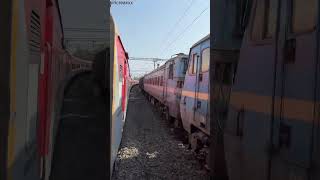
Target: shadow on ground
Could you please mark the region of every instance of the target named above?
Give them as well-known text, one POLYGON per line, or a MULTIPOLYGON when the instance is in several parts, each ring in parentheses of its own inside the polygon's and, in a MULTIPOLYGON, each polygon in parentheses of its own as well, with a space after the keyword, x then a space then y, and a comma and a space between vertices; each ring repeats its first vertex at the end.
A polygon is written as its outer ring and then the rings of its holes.
POLYGON ((94 89, 98 86, 93 82, 91 74, 84 74, 77 77, 70 86, 65 95, 62 113, 57 135, 56 139, 56 143, 53 155, 53 162, 50 180, 98 180, 107 179, 106 170, 106 162, 107 148, 106 143, 107 139, 106 122, 107 117, 106 112, 106 104, 103 97, 94 92, 94 89))

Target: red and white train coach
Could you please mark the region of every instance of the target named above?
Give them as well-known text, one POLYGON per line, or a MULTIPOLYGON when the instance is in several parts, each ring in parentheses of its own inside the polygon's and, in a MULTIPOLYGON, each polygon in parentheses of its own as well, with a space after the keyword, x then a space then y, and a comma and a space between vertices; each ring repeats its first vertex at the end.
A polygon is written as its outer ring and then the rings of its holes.
POLYGON ((104 85, 109 96, 111 104, 110 105, 110 119, 107 119, 108 123, 108 129, 110 132, 108 148, 109 148, 110 152, 108 152, 108 159, 110 163, 108 167, 108 173, 111 177, 115 160, 117 156, 118 150, 122 137, 122 133, 125 120, 126 116, 128 99, 128 94, 130 90, 130 72, 128 60, 129 59, 128 54, 125 49, 121 39, 118 31, 112 17, 111 18, 110 29, 111 41, 109 49, 110 49, 110 56, 106 58, 106 62, 105 73, 105 80, 106 84, 104 85))
POLYGON ((79 71, 85 71, 91 69, 91 63, 72 56, 65 50, 63 43, 63 37, 64 37, 58 1, 56 0, 13 0, 11 1, 1 2, 1 18, 5 18, 7 28, 5 46, 8 48, 0 70, 2 78, 0 82, 1 92, 1 124, 0 145, 1 149, 0 160, 0 179, 26 180, 47 178, 50 173, 50 167, 56 127, 58 123, 60 108, 64 90, 67 80, 79 71))

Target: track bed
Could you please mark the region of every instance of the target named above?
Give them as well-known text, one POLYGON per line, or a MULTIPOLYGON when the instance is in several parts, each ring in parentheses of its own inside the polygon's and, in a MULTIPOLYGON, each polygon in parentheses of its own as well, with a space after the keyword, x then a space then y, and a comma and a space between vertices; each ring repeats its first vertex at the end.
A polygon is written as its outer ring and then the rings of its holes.
POLYGON ((194 155, 178 137, 175 130, 160 116, 160 112, 157 111, 155 107, 151 105, 142 94, 139 87, 135 85, 130 93, 127 116, 123 132, 123 138, 115 165, 112 179, 116 180, 133 179, 209 179, 209 175, 207 173, 201 166, 199 162, 194 155))

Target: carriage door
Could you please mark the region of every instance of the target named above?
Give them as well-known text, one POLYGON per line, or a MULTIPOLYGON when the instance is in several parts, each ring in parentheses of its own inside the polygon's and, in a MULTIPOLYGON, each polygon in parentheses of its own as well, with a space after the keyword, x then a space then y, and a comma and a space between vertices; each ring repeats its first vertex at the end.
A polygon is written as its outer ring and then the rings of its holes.
POLYGON ((127 61, 128 60, 124 59, 123 75, 122 90, 122 98, 123 96, 122 103, 122 109, 124 113, 126 109, 127 95, 127 83, 128 79, 127 72, 127 61))
POLYGON ((272 163, 272 174, 271 179, 292 179, 306 180, 312 171, 312 158, 311 154, 314 114, 315 83, 316 65, 317 60, 316 53, 317 36, 316 32, 317 10, 317 0, 294 0, 290 1, 282 1, 282 3, 291 2, 287 6, 287 11, 280 11, 287 13, 285 23, 279 23, 286 26, 281 34, 279 50, 279 66, 278 71, 279 77, 277 82, 278 90, 276 96, 280 98, 279 107, 275 112, 276 117, 280 117, 277 122, 278 127, 274 128, 274 143, 277 149, 276 158, 272 163))
POLYGON ((167 63, 165 64, 164 73, 164 82, 163 97, 164 103, 166 104, 168 93, 168 85, 169 81, 168 83, 169 75, 169 67, 170 67, 169 63, 167 63))
POLYGON ((209 67, 210 53, 209 42, 207 41, 209 43, 202 45, 207 45, 207 47, 203 48, 201 50, 200 58, 198 58, 197 69, 197 76, 196 89, 195 110, 195 120, 201 129, 208 134, 210 133, 210 125, 208 119, 209 119, 208 115, 208 102, 209 98, 208 94, 209 78, 208 73, 209 67))

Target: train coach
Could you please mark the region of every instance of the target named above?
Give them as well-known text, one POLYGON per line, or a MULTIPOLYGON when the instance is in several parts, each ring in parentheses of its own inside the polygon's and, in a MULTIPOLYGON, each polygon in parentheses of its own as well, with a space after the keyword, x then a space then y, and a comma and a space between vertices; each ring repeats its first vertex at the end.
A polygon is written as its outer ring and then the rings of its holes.
POLYGON ((154 103, 158 103, 164 111, 166 116, 166 119, 169 120, 174 118, 177 125, 180 121, 180 104, 181 92, 183 85, 185 73, 187 66, 187 55, 181 53, 177 55, 169 60, 163 65, 143 77, 143 88, 145 92, 149 95, 149 99, 154 103))
POLYGON ((106 174, 111 176, 107 178, 111 178, 113 170, 114 163, 116 159, 118 150, 122 137, 122 133, 127 111, 128 97, 132 84, 132 80, 130 76, 130 70, 128 60, 129 59, 128 54, 125 50, 115 23, 113 18, 110 14, 110 28, 108 32, 110 36, 110 41, 107 46, 107 48, 97 53, 94 59, 93 67, 93 71, 96 82, 99 84, 102 90, 102 93, 105 97, 106 102, 111 104, 107 104, 109 117, 106 120, 108 134, 107 141, 107 165, 106 174))
POLYGON ((140 79, 140 86, 146 93, 150 101, 155 104, 160 105, 160 107, 165 113, 166 120, 174 119, 174 123, 175 127, 180 127, 185 130, 190 144, 193 150, 203 152, 206 165, 209 165, 209 145, 210 129, 209 106, 209 72, 210 50, 210 35, 208 35, 193 45, 190 49, 189 57, 183 54, 179 54, 175 57, 167 61, 166 63, 155 70, 147 74, 140 79))
POLYGON ((319 101, 319 43, 320 31, 319 0, 270 1, 253 0, 250 16, 243 39, 236 75, 231 93, 228 116, 225 122, 224 135, 224 147, 228 176, 230 180, 284 180, 291 180, 295 179, 304 180, 320 180, 319 101))
POLYGON ((111 177, 115 160, 117 156, 118 149, 122 138, 122 133, 127 111, 128 95, 130 91, 131 86, 130 81, 131 81, 129 65, 128 61, 129 57, 124 47, 112 16, 111 16, 110 31, 110 35, 111 41, 108 54, 111 56, 106 59, 106 65, 104 69, 105 78, 104 85, 107 96, 107 102, 110 102, 110 107, 109 111, 110 117, 105 121, 109 122, 107 127, 109 131, 108 142, 108 147, 110 152, 108 152, 108 158, 110 163, 108 167, 109 174, 111 179, 111 177))
POLYGON ((202 39, 191 47, 188 60, 188 68, 185 75, 180 103, 180 109, 182 124, 184 129, 188 132, 189 136, 189 142, 193 150, 197 150, 201 149, 206 155, 206 163, 209 164, 209 143, 210 129, 209 106, 209 73, 210 51, 210 35, 208 35, 202 39))
POLYGON ((0 6, 1 10, 1 18, 6 18, 0 23, 7 22, 7 24, 1 24, 1 27, 6 27, 6 32, 1 32, 1 36, 5 36, 5 42, 6 52, 1 52, 1 57, 6 57, 1 62, 0 70, 1 74, 0 87, 1 87, 0 96, 1 121, 0 128, 0 179, 9 179, 18 180, 23 179, 30 180, 48 178, 50 172, 52 153, 54 142, 64 90, 68 81, 81 71, 89 71, 91 68, 91 63, 72 56, 65 49, 63 43, 63 37, 64 37, 58 1, 54 0, 14 0, 12 1, 2 1, 0 6))

